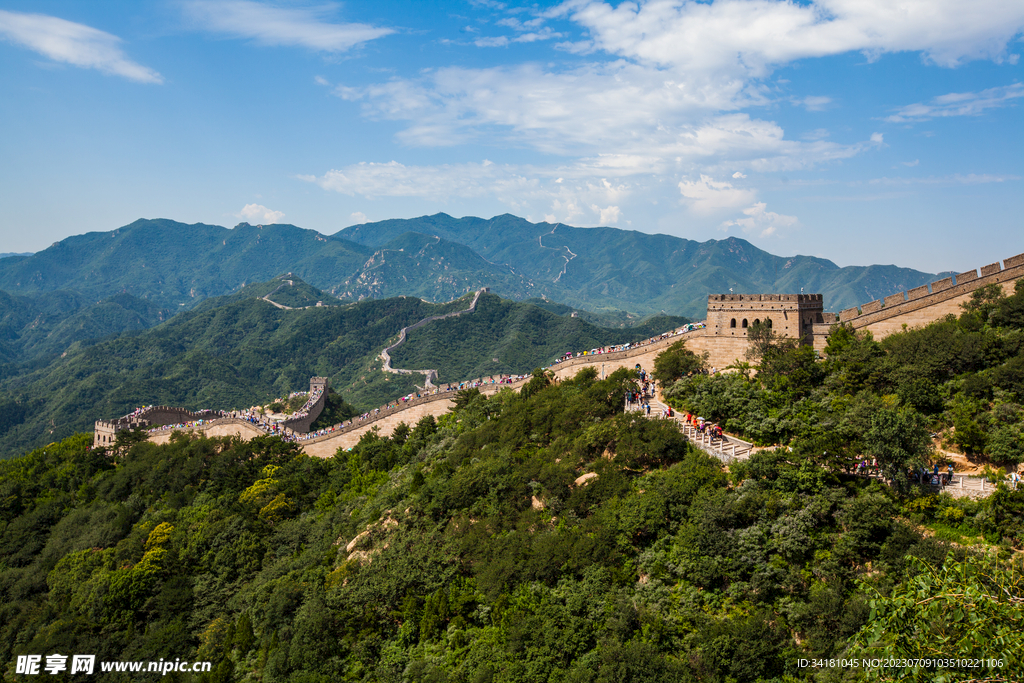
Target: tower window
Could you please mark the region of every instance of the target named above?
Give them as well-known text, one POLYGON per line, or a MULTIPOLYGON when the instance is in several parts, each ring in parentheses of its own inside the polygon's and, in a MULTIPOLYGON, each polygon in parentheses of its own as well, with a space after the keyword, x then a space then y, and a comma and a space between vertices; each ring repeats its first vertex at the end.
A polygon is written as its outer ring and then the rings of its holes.
POLYGON ((730 326, 730 328, 734 328, 737 326, 736 323, 736 319, 731 319, 730 326))
POLYGON ((769 329, 772 328, 772 320, 771 318, 767 318, 766 321, 767 326, 769 329))
POLYGON ((748 327, 748 323, 747 319, 743 319, 742 322, 742 328, 746 328, 748 327))

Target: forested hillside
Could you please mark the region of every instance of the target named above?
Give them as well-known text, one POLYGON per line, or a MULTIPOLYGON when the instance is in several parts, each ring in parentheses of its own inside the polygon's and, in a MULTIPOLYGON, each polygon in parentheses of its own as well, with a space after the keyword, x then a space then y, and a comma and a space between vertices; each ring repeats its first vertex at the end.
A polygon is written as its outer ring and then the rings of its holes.
MULTIPOLYGON (((468 308, 471 296, 445 304, 430 304, 410 296, 315 307, 317 300, 330 305, 332 297, 293 277, 254 284, 226 297, 210 299, 152 329, 103 340, 73 343, 45 361, 8 365, 0 382, 0 452, 6 458, 32 447, 91 428, 95 420, 119 417, 144 404, 232 410, 266 403, 289 392, 307 390, 310 376, 326 376, 342 397, 363 412, 414 391, 420 376, 383 374, 378 354, 402 329, 426 317, 468 308), (286 311, 261 299, 266 296, 275 303, 305 307, 286 311)), ((477 313, 427 325, 412 334, 414 356, 400 356, 394 367, 436 368, 446 381, 459 381, 493 373, 527 373, 554 360, 566 350, 637 341, 681 324, 685 319, 659 319, 646 326, 617 329, 600 328, 575 317, 560 316, 528 304, 506 302, 491 294, 480 298, 477 313)))
POLYGON ((645 314, 664 312, 697 318, 704 316, 708 293, 734 291, 738 293, 795 293, 803 290, 824 294, 826 309, 836 311, 935 280, 930 274, 890 265, 851 266, 841 268, 827 259, 805 256, 780 257, 764 252, 739 237, 698 242, 672 236, 611 228, 577 228, 563 224, 535 223, 507 214, 488 219, 471 217, 455 218, 443 213, 411 219, 395 219, 349 227, 335 235, 378 250, 409 231, 465 245, 491 263, 507 265, 534 285, 535 297, 544 294, 558 302, 591 310, 610 308, 645 314))
POLYGON ((95 303, 83 295, 68 290, 24 295, 10 295, 0 290, 0 378, 9 375, 14 364, 45 361, 65 351, 76 342, 96 339, 125 332, 149 328, 171 317, 175 312, 160 307, 149 301, 124 293, 115 295, 95 303))
MULTIPOLYGON (((1022 586, 1003 558, 1022 538, 1012 525, 1024 508, 1024 492, 1001 491, 972 507, 963 523, 984 524, 994 552, 982 556, 924 535, 910 518, 937 498, 925 490, 899 494, 876 481, 842 475, 796 453, 765 451, 726 473, 720 463, 688 445, 672 423, 621 412, 624 395, 636 385, 627 369, 599 381, 592 369, 555 385, 539 372, 521 394, 462 393, 455 411, 436 421, 428 417, 386 439, 369 434, 353 449, 326 460, 312 459, 278 440, 175 440, 164 446, 124 443, 111 453, 87 449, 88 437, 74 437, 0 465, 0 655, 9 681, 17 654, 96 653, 98 661, 183 659, 213 662, 201 681, 573 682, 810 681, 818 672, 798 660, 835 657, 990 657, 998 662, 942 679, 929 667, 896 671, 904 680, 1009 680, 1022 666, 1022 586)), ((814 680, 863 680, 865 669, 835 668, 814 680)))

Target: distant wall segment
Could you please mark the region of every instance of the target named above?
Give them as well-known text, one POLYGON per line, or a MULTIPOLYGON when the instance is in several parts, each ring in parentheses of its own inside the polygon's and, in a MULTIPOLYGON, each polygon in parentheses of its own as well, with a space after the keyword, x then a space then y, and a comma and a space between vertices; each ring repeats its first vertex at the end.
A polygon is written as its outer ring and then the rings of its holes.
POLYGON ((215 414, 210 411, 195 412, 182 408, 166 406, 150 406, 112 421, 95 421, 94 438, 94 447, 108 446, 115 442, 117 431, 139 428, 144 428, 189 422, 213 417, 215 414))
MULTIPOLYGON (((839 315, 839 321, 858 330, 869 330, 879 339, 907 328, 921 327, 951 314, 958 315, 963 311, 961 305, 967 302, 975 291, 987 285, 998 285, 1008 294, 1012 284, 1024 277, 1024 253, 1003 260, 1002 265, 998 262, 984 266, 978 270, 971 270, 933 282, 930 287, 922 286, 842 311, 839 315)), ((821 349, 825 346, 829 329, 821 328, 814 331, 815 347, 821 349)))

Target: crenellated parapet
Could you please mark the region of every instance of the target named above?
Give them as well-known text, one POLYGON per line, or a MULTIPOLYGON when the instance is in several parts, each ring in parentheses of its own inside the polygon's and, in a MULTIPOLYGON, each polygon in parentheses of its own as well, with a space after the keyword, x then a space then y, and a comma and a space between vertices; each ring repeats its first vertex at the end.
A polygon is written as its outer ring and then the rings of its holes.
POLYGON ((959 305, 976 290, 991 284, 1002 284, 1015 281, 1024 276, 1024 253, 1003 260, 1002 265, 998 262, 941 279, 932 283, 901 292, 842 311, 838 316, 840 322, 849 323, 859 330, 900 316, 908 316, 914 319, 899 323, 920 324, 928 318, 928 322, 938 319, 951 312, 959 312, 959 305), (923 315, 911 316, 915 312, 941 307, 943 311, 940 315, 934 310, 923 315))

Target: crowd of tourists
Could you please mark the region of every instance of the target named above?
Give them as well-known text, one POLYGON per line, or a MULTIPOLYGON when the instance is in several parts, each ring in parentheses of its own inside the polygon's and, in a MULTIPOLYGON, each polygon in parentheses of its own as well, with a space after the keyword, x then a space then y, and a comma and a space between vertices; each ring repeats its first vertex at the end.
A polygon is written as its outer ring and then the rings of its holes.
POLYGON ((565 353, 555 360, 555 365, 577 358, 588 356, 620 352, 638 348, 658 342, 670 337, 679 335, 706 327, 706 322, 700 322, 683 325, 679 328, 661 334, 642 341, 594 348, 589 350, 565 353))
MULTIPOLYGON (((378 419, 381 415, 398 410, 414 399, 471 389, 515 384, 530 378, 531 374, 499 374, 494 376, 461 382, 454 382, 435 387, 430 391, 414 392, 344 422, 303 434, 297 433, 281 424, 286 420, 305 417, 323 394, 323 387, 317 387, 310 393, 304 406, 283 420, 267 417, 264 407, 255 406, 243 411, 200 411, 209 414, 195 420, 153 427, 150 432, 186 429, 205 426, 214 419, 229 417, 245 421, 272 435, 276 435, 287 441, 304 441, 321 437, 378 419)), ((688 324, 643 341, 597 348, 576 352, 568 352, 556 360, 553 365, 575 358, 631 350, 661 341, 666 338, 705 328, 705 322, 688 324)), ((655 393, 655 381, 637 365, 637 371, 640 389, 627 396, 627 409, 642 410, 651 415, 650 399, 655 393)), ((142 406, 125 416, 124 420, 136 419, 153 406, 142 406)), ((306 392, 292 392, 288 398, 292 399, 306 392)), ((663 416, 672 417, 671 408, 667 408, 668 414, 663 416)), ((285 402, 282 398, 270 404, 285 402)))
POLYGON ((300 419, 306 417, 323 394, 324 388, 321 386, 317 386, 309 395, 309 397, 305 404, 297 411, 291 415, 288 419, 300 419))

